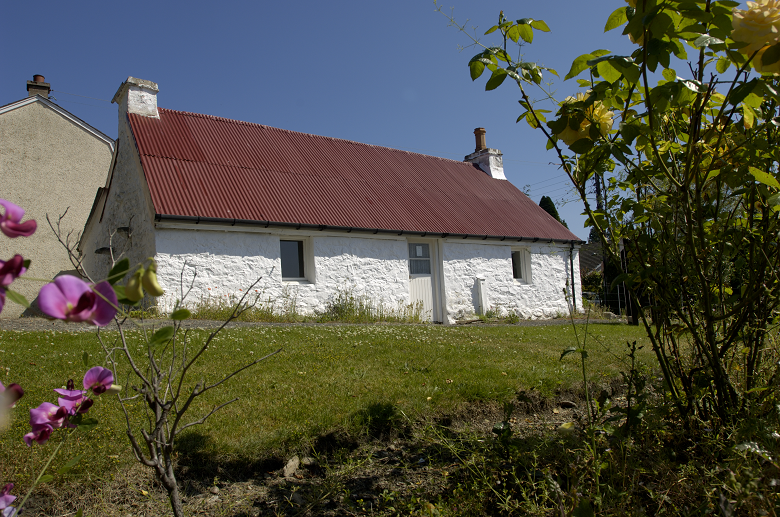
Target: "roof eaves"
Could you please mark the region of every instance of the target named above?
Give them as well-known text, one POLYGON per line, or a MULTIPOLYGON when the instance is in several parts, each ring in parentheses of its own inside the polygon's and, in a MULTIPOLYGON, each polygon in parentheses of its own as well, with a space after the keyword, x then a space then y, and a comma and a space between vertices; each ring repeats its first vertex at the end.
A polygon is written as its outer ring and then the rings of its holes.
POLYGON ((559 243, 581 245, 586 242, 576 239, 561 239, 537 237, 519 236, 444 233, 424 231, 413 231, 394 229, 368 228, 351 227, 317 224, 298 223, 222 218, 194 216, 186 216, 162 214, 155 214, 154 220, 159 222, 168 221, 198 225, 202 223, 235 226, 250 226, 268 228, 288 228, 298 230, 305 230, 332 231, 349 233, 353 232, 375 234, 394 234, 400 236, 405 235, 435 238, 453 238, 508 241, 508 242, 559 243))

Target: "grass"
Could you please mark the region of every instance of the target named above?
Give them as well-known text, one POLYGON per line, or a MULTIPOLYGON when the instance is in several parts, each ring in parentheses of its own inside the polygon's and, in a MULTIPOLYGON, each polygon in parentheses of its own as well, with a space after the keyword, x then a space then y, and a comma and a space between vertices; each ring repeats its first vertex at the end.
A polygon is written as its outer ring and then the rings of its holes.
MULTIPOLYGON (((513 397, 517 390, 536 388, 544 395, 576 386, 582 377, 578 361, 559 358, 563 348, 576 345, 571 326, 522 327, 518 326, 454 327, 423 325, 352 325, 266 326, 230 329, 219 336, 190 378, 191 384, 202 378, 212 381, 259 356, 280 348, 284 351, 227 382, 190 410, 193 421, 208 412, 216 403, 236 397, 241 398, 198 426, 178 443, 182 452, 228 457, 248 463, 273 451, 296 451, 308 448, 316 437, 338 428, 352 433, 371 432, 371 426, 397 412, 414 419, 451 409, 468 400, 504 401, 513 397)), ((62 387, 69 377, 79 383, 83 375, 82 352, 88 352, 91 365, 103 363, 96 337, 88 332, 28 332, 0 331, 0 377, 5 385, 14 381, 25 387, 25 396, 14 410, 10 427, 0 435, 0 481, 15 480, 18 494, 32 479, 64 433, 57 433, 47 446, 26 447, 21 438, 29 429, 29 410, 46 401, 57 401, 52 389, 62 387)), ((117 400, 104 398, 97 400, 89 415, 100 420, 100 426, 86 433, 80 433, 64 447, 54 468, 83 453, 84 457, 71 476, 93 484, 112 477, 133 462, 117 400)), ((590 325, 589 370, 594 382, 610 380, 626 369, 621 360, 626 340, 647 341, 639 328, 622 325, 590 325)), ((143 350, 142 330, 130 331, 129 338, 139 350, 143 350)), ((118 371, 119 384, 133 385, 126 371, 118 371)), ((208 331, 195 329, 191 332, 195 341, 206 338, 208 331)), ((139 402, 133 410, 136 420, 144 416, 139 402)), ((641 360, 652 364, 648 346, 641 360)))

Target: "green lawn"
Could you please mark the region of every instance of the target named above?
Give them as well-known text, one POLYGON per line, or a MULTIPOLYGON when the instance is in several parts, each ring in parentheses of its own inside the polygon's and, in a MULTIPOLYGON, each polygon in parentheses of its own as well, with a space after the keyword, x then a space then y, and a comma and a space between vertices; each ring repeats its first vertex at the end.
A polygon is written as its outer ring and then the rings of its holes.
MULTIPOLYGON (((241 399, 210 418, 205 425, 195 427, 191 439, 181 441, 204 448, 203 452, 249 459, 279 448, 294 449, 314 436, 335 429, 358 430, 369 407, 391 407, 413 419, 447 411, 467 400, 510 400, 518 389, 536 388, 549 395, 556 387, 569 388, 582 381, 578 354, 559 361, 562 349, 577 345, 571 326, 520 327, 516 326, 346 325, 286 326, 270 325, 226 331, 215 340, 190 378, 190 385, 203 378, 209 383, 252 359, 281 348, 282 352, 234 378, 212 392, 191 409, 193 420, 203 415, 215 404, 237 396, 241 399)), ((80 383, 85 370, 81 357, 86 350, 93 365, 103 363, 101 350, 93 332, 26 332, 0 331, 0 378, 5 385, 17 381, 27 392, 13 413, 11 425, 0 436, 0 484, 10 480, 25 487, 65 433, 59 430, 47 445, 28 448, 21 439, 28 430, 29 410, 46 401, 57 403, 53 388, 63 387, 69 377, 80 383)), ((132 461, 124 429, 124 421, 115 397, 97 400, 89 415, 100 419, 100 426, 86 433, 76 433, 75 439, 64 446, 55 468, 78 454, 86 454, 73 474, 94 481, 117 474, 119 467, 132 461)), ((588 372, 592 381, 613 377, 626 368, 624 361, 627 339, 645 345, 640 358, 651 366, 654 362, 641 328, 620 325, 590 325, 588 340, 588 372)), ((141 330, 128 333, 134 350, 144 350, 141 330)), ((120 367, 118 383, 133 386, 127 370, 120 367)), ((143 409, 138 401, 132 412, 135 418, 142 418, 143 409)), ((195 341, 205 339, 207 331, 192 330, 195 341)), ((581 338, 584 326, 577 326, 581 338)))

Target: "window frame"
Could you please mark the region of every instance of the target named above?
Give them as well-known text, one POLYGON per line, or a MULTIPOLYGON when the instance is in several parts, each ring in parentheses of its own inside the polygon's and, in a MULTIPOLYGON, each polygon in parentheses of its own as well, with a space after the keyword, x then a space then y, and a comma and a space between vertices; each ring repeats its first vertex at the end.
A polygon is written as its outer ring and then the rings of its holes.
POLYGON ((520 247, 512 247, 510 254, 511 272, 513 280, 516 284, 528 285, 532 284, 531 254, 528 248, 520 247), (519 271, 520 277, 516 276, 519 271), (515 263, 519 261, 519 264, 515 263))
POLYGON ((280 252, 279 256, 280 262, 280 273, 282 281, 286 283, 314 283, 316 278, 312 245, 310 238, 304 238, 289 236, 280 236, 279 240, 280 248, 280 252), (298 248, 300 254, 298 257, 299 264, 303 267, 303 276, 292 277, 284 276, 282 260, 282 241, 287 242, 295 242, 299 243, 298 248))

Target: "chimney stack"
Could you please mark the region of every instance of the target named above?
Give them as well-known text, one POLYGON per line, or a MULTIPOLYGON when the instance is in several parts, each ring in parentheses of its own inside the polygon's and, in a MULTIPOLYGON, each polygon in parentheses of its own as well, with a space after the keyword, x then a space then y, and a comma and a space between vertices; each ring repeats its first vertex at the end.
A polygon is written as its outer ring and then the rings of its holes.
POLYGON ((488 148, 486 144, 486 132, 484 128, 475 128, 474 133, 476 140, 476 148, 475 152, 465 157, 464 161, 476 164, 480 169, 492 178, 506 180, 503 169, 503 163, 502 154, 499 150, 488 148))
POLYGON ((39 74, 33 75, 33 81, 27 81, 27 85, 28 97, 36 95, 39 95, 44 98, 48 99, 49 93, 51 89, 50 84, 45 82, 45 77, 39 74))
POLYGON ((152 118, 160 119, 157 107, 157 94, 159 90, 158 85, 151 81, 129 77, 126 81, 122 83, 113 98, 111 103, 117 103, 119 107, 120 123, 124 118, 124 113, 130 113, 152 118))
POLYGON ((481 151, 487 148, 486 143, 486 132, 484 128, 475 128, 474 132, 476 140, 476 147, 475 152, 481 151))

